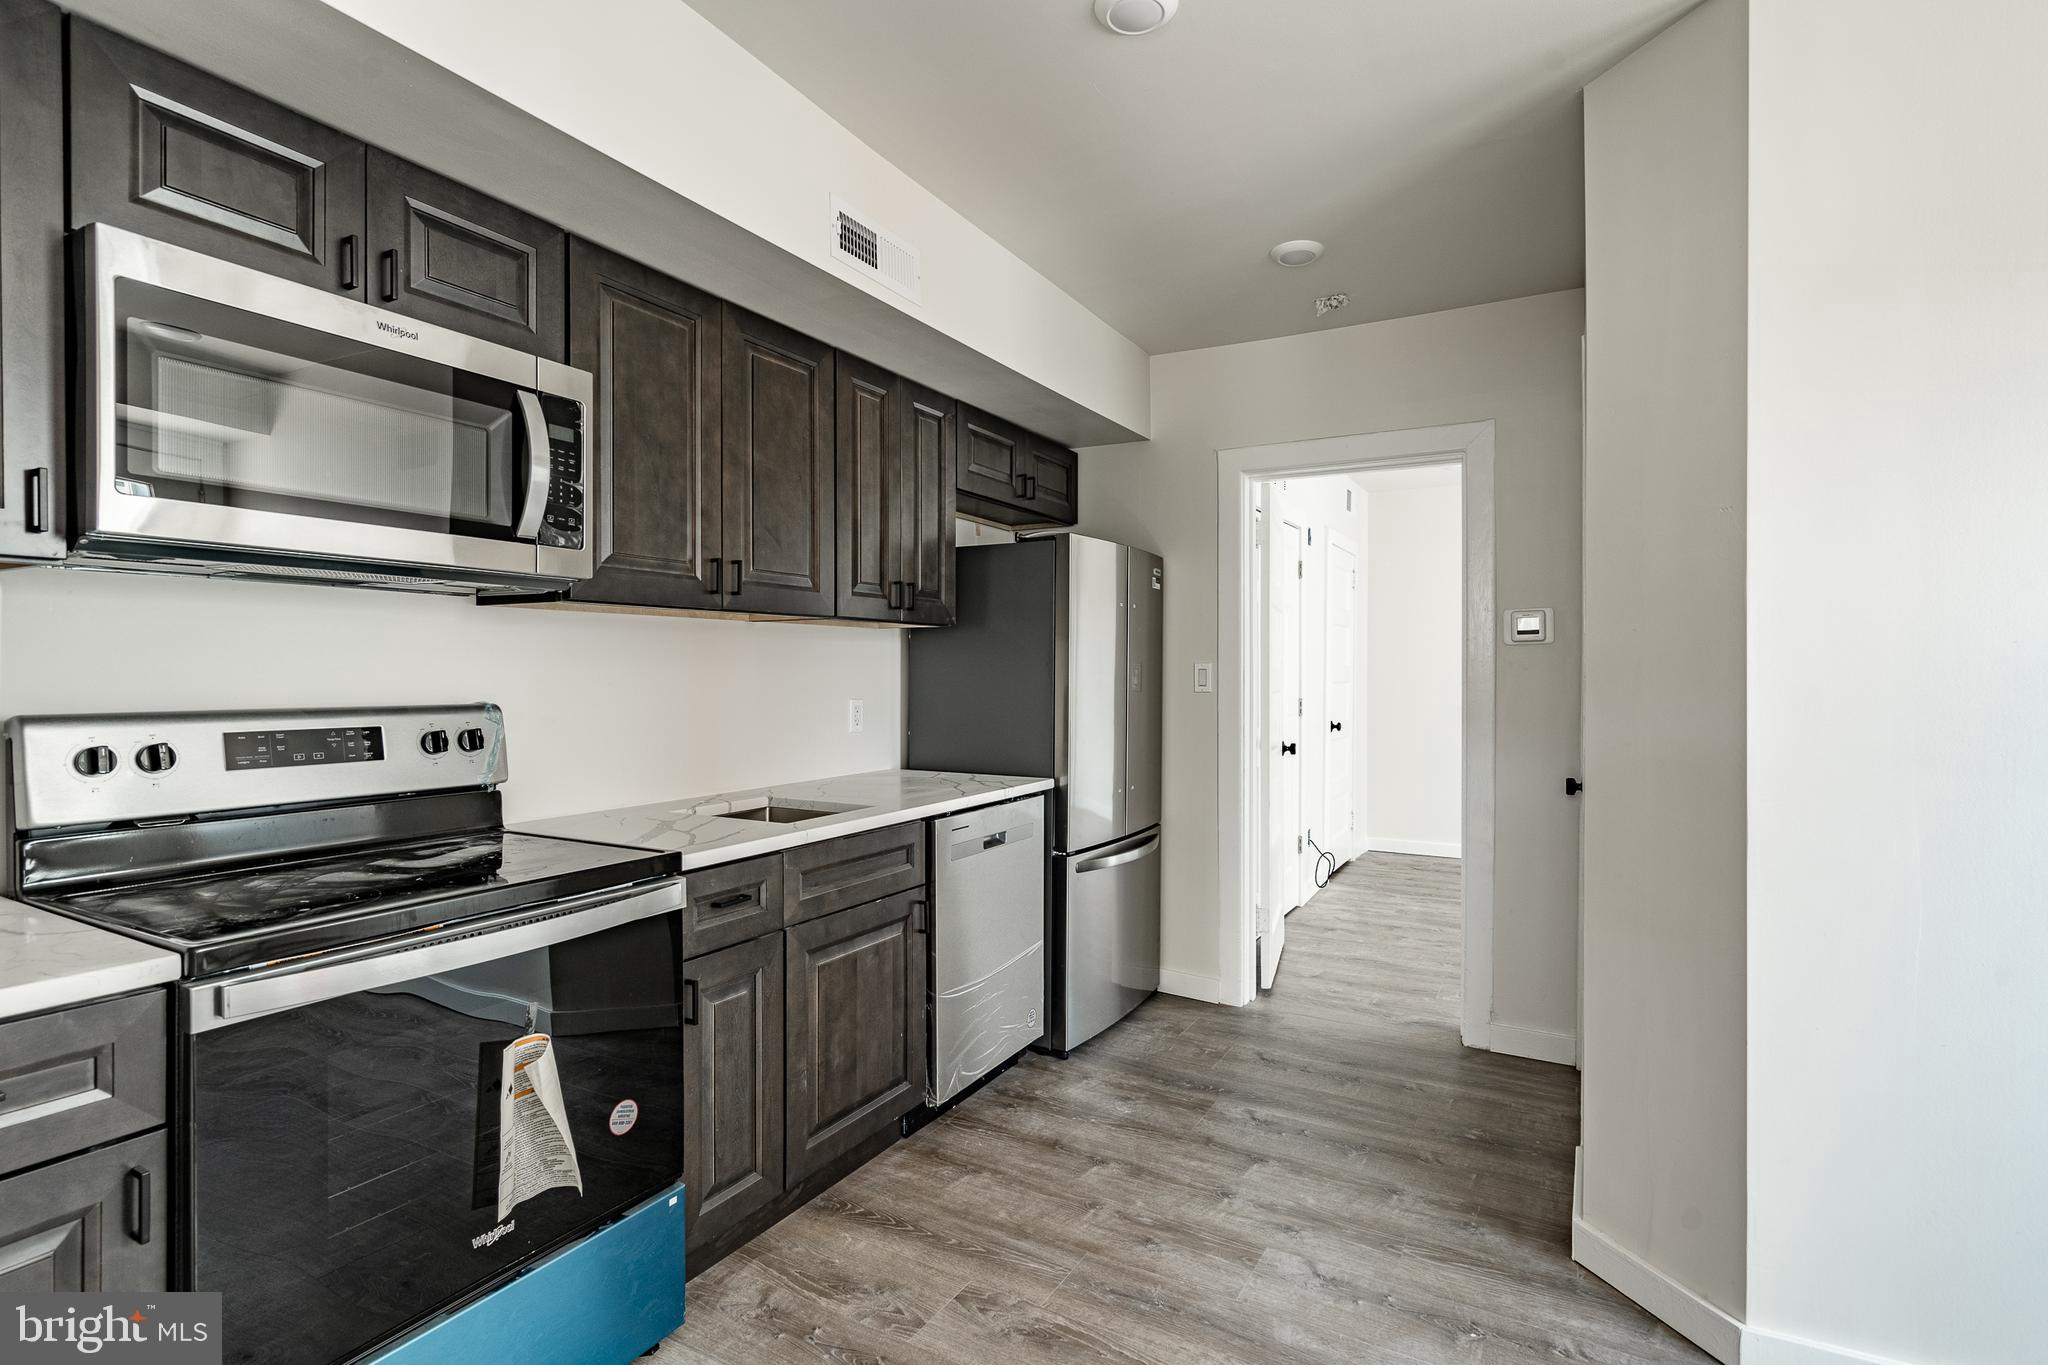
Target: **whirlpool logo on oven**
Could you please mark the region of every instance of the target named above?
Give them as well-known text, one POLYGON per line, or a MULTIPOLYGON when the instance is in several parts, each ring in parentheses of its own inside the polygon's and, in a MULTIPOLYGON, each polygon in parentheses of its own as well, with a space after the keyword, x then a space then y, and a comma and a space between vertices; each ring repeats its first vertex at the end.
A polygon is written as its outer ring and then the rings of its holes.
POLYGON ((471 1243, 473 1250, 481 1250, 492 1246, 516 1229, 516 1218, 500 1224, 495 1227, 472 1238, 471 1243))
POLYGON ((9 1346, 0 1359, 25 1365, 89 1358, 107 1362, 151 1362, 155 1365, 221 1365, 219 1293, 192 1292, 154 1294, 145 1299, 86 1294, 43 1293, 5 1296, 0 1302, 0 1345, 9 1346))

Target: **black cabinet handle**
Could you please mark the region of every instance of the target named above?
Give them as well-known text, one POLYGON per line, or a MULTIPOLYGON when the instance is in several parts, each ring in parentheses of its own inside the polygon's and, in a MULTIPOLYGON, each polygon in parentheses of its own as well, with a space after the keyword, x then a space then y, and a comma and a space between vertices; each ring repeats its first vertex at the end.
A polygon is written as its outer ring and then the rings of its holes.
POLYGON ((1013 489, 1019 497, 1026 497, 1027 475, 1020 471, 1015 471, 1011 481, 1013 489))
POLYGON ((45 466, 27 469, 25 476, 25 501, 24 530, 31 534, 42 533, 50 530, 47 500, 48 470, 45 466))
POLYGON ((131 1168, 124 1177, 123 1201, 124 1221, 128 1235, 135 1243, 147 1245, 151 1240, 153 1219, 151 1192, 151 1173, 145 1168, 131 1168))
POLYGON ((698 1015, 700 1002, 698 984, 693 980, 685 980, 684 985, 688 993, 688 998, 684 1022, 685 1026, 694 1026, 699 1022, 698 1015))
POLYGON ((929 905, 927 901, 921 900, 916 900, 910 903, 912 928, 914 932, 923 933, 929 933, 929 905))
POLYGON ((1280 747, 1280 752, 1284 756, 1297 754, 1297 744, 1290 742, 1283 742, 1280 747))
POLYGON ((1564 786, 1566 796, 1578 796, 1584 789, 1583 783, 1575 777, 1566 777, 1564 786))
POLYGON ((395 249, 383 251, 380 258, 381 286, 381 296, 384 302, 395 302, 398 298, 396 253, 395 249))
POLYGON ((730 589, 730 595, 734 597, 741 595, 743 588, 743 560, 735 558, 730 561, 732 582, 730 589))
POLYGON ((339 250, 339 287, 346 291, 354 291, 358 286, 358 236, 351 234, 341 239, 339 250))
POLYGON ((706 578, 706 592, 712 595, 719 595, 722 591, 722 576, 723 560, 713 558, 709 562, 709 572, 706 578))
POLYGON ((1329 725, 1330 732, 1342 732, 1343 726, 1341 722, 1332 721, 1329 725))
POLYGON ((1026 475, 1026 499, 1034 501, 1038 498, 1038 480, 1036 474, 1026 475))
POLYGON ((754 899, 753 893, 742 891, 718 897, 708 902, 708 908, 715 910, 722 910, 729 909, 748 902, 754 899))

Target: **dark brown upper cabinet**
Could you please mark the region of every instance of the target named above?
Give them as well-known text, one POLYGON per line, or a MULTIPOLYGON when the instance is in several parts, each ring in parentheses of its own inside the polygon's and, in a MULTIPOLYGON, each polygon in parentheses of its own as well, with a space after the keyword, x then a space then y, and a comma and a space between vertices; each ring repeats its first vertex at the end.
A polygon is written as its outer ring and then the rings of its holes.
POLYGON ((364 143, 84 20, 71 20, 71 226, 103 222, 324 289, 362 297, 369 272, 364 254, 366 149, 364 143))
POLYGON ((962 514, 1007 526, 1022 528, 1074 525, 1077 520, 1077 460, 1074 452, 1007 422, 961 404, 959 422, 958 509, 962 514))
POLYGON ((723 305, 711 296, 579 239, 570 245, 569 363, 594 374, 592 502, 597 572, 570 592, 576 601, 717 611, 722 605, 723 440, 721 368, 723 305))
POLYGON ((0 558, 55 559, 65 554, 65 393, 64 136, 61 12, 39 0, 0 0, 0 260, 6 272, 0 280, 0 558))
POLYGON ((565 353, 566 235, 561 229, 470 188, 371 147, 367 164, 367 234, 372 301, 399 313, 561 361, 565 353))
POLYGON ((726 609, 760 614, 831 617, 834 613, 836 578, 834 410, 834 355, 830 347, 792 330, 728 305, 726 311, 723 380, 724 473, 723 584, 726 609))
POLYGON ((949 399, 844 353, 838 357, 837 447, 838 613, 839 617, 907 624, 947 625, 953 618, 955 407, 949 399))

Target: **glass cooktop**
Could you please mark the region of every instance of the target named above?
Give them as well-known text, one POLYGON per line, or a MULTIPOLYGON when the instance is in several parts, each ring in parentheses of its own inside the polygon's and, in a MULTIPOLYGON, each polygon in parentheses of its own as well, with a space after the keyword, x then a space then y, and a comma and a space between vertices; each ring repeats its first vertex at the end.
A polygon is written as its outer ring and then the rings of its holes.
POLYGON ((368 847, 306 860, 257 864, 104 889, 34 897, 37 904, 185 954, 187 976, 272 962, 455 920, 506 911, 666 876, 674 871, 676 855, 489 829, 368 847))

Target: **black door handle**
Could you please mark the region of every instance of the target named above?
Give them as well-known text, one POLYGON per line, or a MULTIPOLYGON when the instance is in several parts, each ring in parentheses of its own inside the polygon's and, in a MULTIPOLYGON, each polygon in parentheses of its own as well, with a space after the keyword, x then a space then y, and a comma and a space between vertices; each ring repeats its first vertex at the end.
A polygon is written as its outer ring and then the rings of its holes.
POLYGON ((730 596, 736 597, 741 595, 743 587, 743 560, 735 558, 730 561, 732 582, 729 592, 730 596))
POLYGON ((1575 777, 1567 777, 1564 784, 1565 794, 1569 796, 1578 796, 1584 789, 1583 783, 1575 777))
POLYGON ((688 993, 688 998, 685 1016, 683 1021, 685 1025, 694 1026, 699 1022, 698 1017, 700 1001, 698 983, 693 980, 685 980, 684 985, 688 993))
POLYGON ((380 260, 381 282, 381 296, 384 302, 395 302, 398 298, 396 255, 395 249, 383 251, 380 260))
POLYGON ((153 1218, 151 1191, 151 1173, 145 1168, 131 1168, 124 1177, 123 1198, 125 1227, 132 1241, 147 1245, 151 1241, 153 1218))
POLYGON ((715 558, 709 561, 709 572, 706 578, 706 592, 712 595, 719 595, 722 591, 722 575, 723 561, 715 558))
POLYGON ((339 250, 339 287, 346 291, 354 291, 358 285, 358 236, 351 234, 341 239, 339 250))
POLYGON ((1289 742, 1283 742, 1280 747, 1282 756, 1293 755, 1297 753, 1297 744, 1289 742))
POLYGON ((1342 732, 1343 726, 1341 722, 1334 721, 1330 723, 1329 727, 1332 732, 1342 732))

